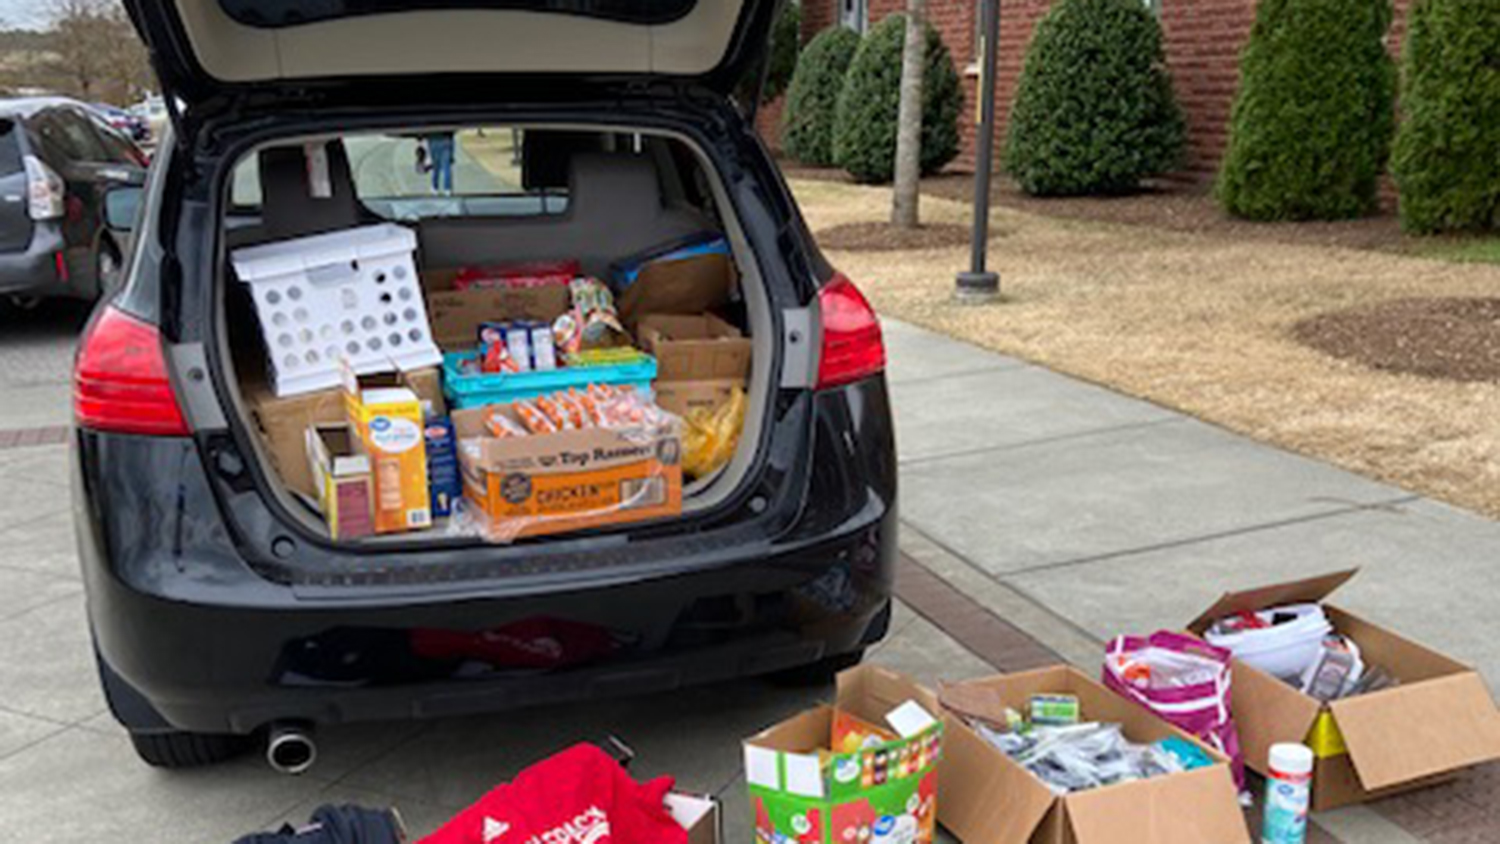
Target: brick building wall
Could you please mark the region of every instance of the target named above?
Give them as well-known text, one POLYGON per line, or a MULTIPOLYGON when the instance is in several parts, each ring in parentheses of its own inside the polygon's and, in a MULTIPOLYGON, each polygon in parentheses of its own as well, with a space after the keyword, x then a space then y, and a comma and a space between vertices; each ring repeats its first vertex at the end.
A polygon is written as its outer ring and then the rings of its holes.
MULTIPOLYGON (((1239 80, 1239 56, 1255 19, 1255 0, 1160 0, 1164 44, 1176 94, 1187 123, 1186 158, 1181 176, 1189 181, 1207 182, 1215 175, 1227 144, 1229 115, 1239 80)), ((962 151, 952 167, 969 172, 973 169, 978 78, 973 69, 977 53, 976 30, 977 0, 928 0, 928 17, 949 48, 962 79, 965 102, 961 115, 962 151)), ((1051 0, 1002 0, 998 59, 996 125, 997 156, 1005 135, 1009 109, 1034 27, 1050 6, 1051 0)), ((838 20, 838 0, 802 0, 804 40, 838 20)), ((1398 56, 1410 0, 1394 0, 1395 18, 1387 42, 1393 54, 1398 56)), ((869 0, 870 23, 905 8, 905 0, 869 0)))

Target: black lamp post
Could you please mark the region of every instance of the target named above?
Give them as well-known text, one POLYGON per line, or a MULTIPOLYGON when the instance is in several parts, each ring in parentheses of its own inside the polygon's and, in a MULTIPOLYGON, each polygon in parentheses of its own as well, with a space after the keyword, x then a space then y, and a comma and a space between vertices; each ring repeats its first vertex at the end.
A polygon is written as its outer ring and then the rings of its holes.
POLYGON ((999 0, 982 0, 980 74, 977 94, 980 101, 980 118, 974 187, 973 228, 971 238, 971 265, 968 271, 959 273, 956 280, 958 297, 965 300, 984 301, 995 298, 999 291, 999 275, 986 269, 986 253, 989 225, 990 191, 995 125, 995 90, 999 27, 999 0))

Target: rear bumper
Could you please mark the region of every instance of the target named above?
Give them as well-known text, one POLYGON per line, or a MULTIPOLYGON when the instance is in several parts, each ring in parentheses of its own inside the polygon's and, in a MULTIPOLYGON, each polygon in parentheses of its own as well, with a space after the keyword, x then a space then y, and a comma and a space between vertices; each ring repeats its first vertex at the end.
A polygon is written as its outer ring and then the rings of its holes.
POLYGON ((55 296, 76 296, 73 280, 59 273, 57 256, 65 249, 65 243, 60 227, 52 222, 38 222, 34 224, 30 242, 24 250, 12 251, 0 251, 0 295, 55 296))
POLYGON ((221 518, 195 442, 79 433, 74 483, 80 555, 88 590, 90 620, 115 715, 130 728, 244 733, 277 719, 322 723, 430 717, 655 691, 790 668, 859 648, 885 635, 896 557, 894 450, 884 384, 877 379, 858 389, 862 398, 820 397, 817 459, 840 462, 835 470, 812 473, 790 526, 745 545, 716 547, 711 557, 671 560, 655 574, 627 568, 590 578, 560 572, 523 580, 333 589, 272 581, 252 569, 221 518), (863 446, 857 454, 829 452, 844 430, 858 431, 863 446), (867 414, 851 429, 849 411, 867 414))

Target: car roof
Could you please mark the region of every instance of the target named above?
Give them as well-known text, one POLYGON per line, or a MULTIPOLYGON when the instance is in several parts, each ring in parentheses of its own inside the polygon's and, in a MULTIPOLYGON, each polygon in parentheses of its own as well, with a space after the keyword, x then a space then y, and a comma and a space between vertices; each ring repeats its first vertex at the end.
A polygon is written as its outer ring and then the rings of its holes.
POLYGON ((89 107, 79 101, 64 97, 30 97, 26 98, 0 99, 0 115, 28 117, 46 108, 66 105, 85 108, 89 107))

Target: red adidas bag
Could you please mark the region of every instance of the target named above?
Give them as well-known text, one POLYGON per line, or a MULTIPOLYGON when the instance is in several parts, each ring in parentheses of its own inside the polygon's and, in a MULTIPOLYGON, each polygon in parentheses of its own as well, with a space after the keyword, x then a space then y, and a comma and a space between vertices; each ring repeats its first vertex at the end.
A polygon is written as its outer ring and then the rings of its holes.
POLYGON ((663 777, 638 785, 614 759, 592 744, 579 744, 523 770, 512 782, 498 786, 424 840, 420 844, 626 844, 687 844, 687 832, 672 818, 663 801, 675 782, 669 777, 663 777))

